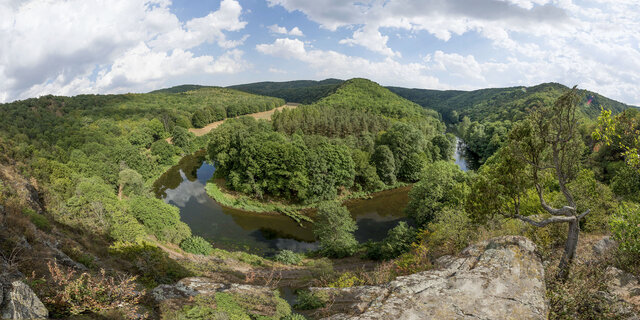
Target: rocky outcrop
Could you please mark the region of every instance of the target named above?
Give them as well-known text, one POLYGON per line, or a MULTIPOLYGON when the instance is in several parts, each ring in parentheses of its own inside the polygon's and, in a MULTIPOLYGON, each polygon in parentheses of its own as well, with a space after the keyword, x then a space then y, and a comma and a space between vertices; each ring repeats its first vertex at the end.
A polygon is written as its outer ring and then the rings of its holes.
POLYGON ((28 285, 17 279, 18 277, 14 275, 2 274, 0 277, 0 319, 44 319, 48 318, 48 312, 44 305, 34 293, 28 285))
POLYGON ((544 279, 544 270, 534 244, 524 237, 506 236, 482 242, 468 247, 457 257, 444 257, 438 260, 439 269, 401 277, 385 285, 347 288, 343 289, 323 288, 314 288, 313 291, 326 291, 332 299, 332 306, 338 306, 342 311, 351 310, 351 314, 347 313, 336 314, 326 319, 480 319, 547 319, 548 307, 545 298, 546 289, 544 279))
MULTIPOLYGON (((629 273, 614 267, 607 267, 607 274, 610 280, 607 284, 609 291, 636 311, 640 311, 640 282, 638 278, 629 273)), ((636 315, 635 319, 639 319, 636 315)))

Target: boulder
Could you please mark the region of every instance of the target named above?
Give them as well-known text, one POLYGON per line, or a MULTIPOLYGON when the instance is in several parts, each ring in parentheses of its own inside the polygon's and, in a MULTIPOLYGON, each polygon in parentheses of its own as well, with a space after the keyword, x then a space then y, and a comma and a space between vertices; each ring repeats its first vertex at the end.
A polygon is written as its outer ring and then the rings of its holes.
POLYGON ((43 304, 28 285, 19 280, 10 280, 14 277, 8 277, 3 274, 0 278, 0 319, 44 319, 48 318, 48 312, 43 304))
POLYGON ((378 286, 355 287, 342 289, 324 288, 313 288, 312 291, 319 290, 327 291, 341 307, 339 311, 350 310, 352 312, 335 314, 327 319, 500 319, 547 319, 548 309, 545 297, 546 291, 543 266, 533 243, 524 237, 512 236, 505 236, 478 243, 467 248, 457 257, 448 257, 437 260, 441 267, 437 270, 432 270, 398 278, 386 285, 378 286), (344 303, 352 300, 351 306, 344 303))
POLYGON ((608 253, 613 249, 617 247, 617 243, 607 235, 600 240, 594 244, 593 244, 592 248, 593 252, 596 256, 600 256, 604 255, 608 253))

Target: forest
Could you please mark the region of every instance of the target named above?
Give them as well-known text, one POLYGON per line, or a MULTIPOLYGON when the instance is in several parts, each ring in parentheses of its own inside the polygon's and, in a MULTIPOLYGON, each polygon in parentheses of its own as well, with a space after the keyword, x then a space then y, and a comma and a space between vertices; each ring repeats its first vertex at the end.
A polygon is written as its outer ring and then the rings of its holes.
MULTIPOLYGON (((543 262, 550 319, 622 319, 605 286, 608 270, 614 267, 636 277, 640 275, 640 110, 593 93, 556 84, 471 91, 442 91, 383 87, 369 80, 358 78, 345 81, 337 80, 250 84, 237 87, 263 96, 227 88, 185 85, 144 94, 57 96, 44 96, 0 105, 0 267, 9 266, 25 275, 24 279, 45 304, 53 318, 92 316, 134 318, 137 311, 164 319, 195 319, 241 313, 245 319, 305 319, 281 299, 217 293, 212 301, 195 298, 180 306, 152 302, 151 289, 192 276, 212 277, 226 284, 258 284, 275 288, 274 273, 292 269, 308 273, 312 278, 296 279, 291 286, 340 288, 384 284, 398 277, 436 268, 439 258, 457 254, 470 244, 503 235, 524 235, 533 241, 543 262), (223 250, 191 231, 177 208, 152 194, 152 183, 185 156, 204 150, 216 171, 206 187, 212 198, 221 195, 267 205, 282 203, 286 209, 261 214, 285 214, 309 225, 319 249, 301 253, 281 249, 273 258, 223 250), (348 199, 372 196, 378 191, 402 187, 410 188, 403 221, 391 228, 382 240, 359 243, 353 234, 358 228, 345 203, 348 199), (477 171, 462 171, 452 160, 457 135, 481 161, 477 171), (611 252, 601 256, 585 256, 586 246, 606 236, 616 243, 611 252), (270 121, 241 116, 282 106, 287 100, 306 104, 274 112, 270 121), (188 130, 226 119, 222 125, 199 138, 188 130), (60 256, 85 266, 83 273, 68 270, 60 256), (15 250, 54 261, 50 263, 19 258, 15 250)), ((302 289, 294 309, 312 318, 333 303, 324 296, 302 289)), ((183 174, 195 180, 193 171, 183 174)))
POLYGON ((258 122, 251 119, 228 121, 212 133, 208 149, 209 155, 216 165, 216 176, 225 179, 227 188, 261 199, 266 196, 281 197, 296 203, 316 203, 320 201, 332 200, 351 191, 363 191, 372 192, 401 182, 410 183, 416 181, 425 163, 451 158, 454 144, 453 137, 444 134, 444 125, 430 112, 411 102, 397 96, 377 84, 365 79, 353 79, 344 83, 332 94, 311 105, 304 105, 295 109, 274 113, 272 123, 258 122))

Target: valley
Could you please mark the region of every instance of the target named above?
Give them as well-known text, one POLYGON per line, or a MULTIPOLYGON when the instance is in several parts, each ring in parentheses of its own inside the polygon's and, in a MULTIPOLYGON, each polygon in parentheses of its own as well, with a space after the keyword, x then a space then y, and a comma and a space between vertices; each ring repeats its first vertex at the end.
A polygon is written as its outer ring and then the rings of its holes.
MULTIPOLYGON (((385 87, 364 78, 346 80, 271 82, 224 88, 187 85, 145 94, 110 95, 48 96, 0 105, 0 154, 1 267, 14 273, 0 272, 0 278, 27 284, 52 317, 78 319, 88 315, 144 313, 153 318, 170 319, 185 317, 192 312, 217 312, 210 300, 232 299, 237 314, 274 319, 320 318, 343 313, 351 317, 378 313, 370 299, 379 299, 390 312, 401 314, 406 311, 393 309, 394 303, 416 303, 399 291, 450 273, 451 263, 468 256, 487 257, 486 269, 463 269, 475 278, 474 272, 509 274, 512 270, 495 261, 489 244, 481 249, 473 243, 488 243, 502 254, 525 253, 508 264, 525 264, 539 276, 517 278, 523 283, 534 283, 536 290, 526 291, 533 317, 561 319, 562 304, 577 312, 586 305, 612 305, 613 300, 590 293, 580 301, 572 300, 582 288, 580 281, 610 283, 603 270, 636 278, 634 239, 627 231, 635 225, 640 178, 633 155, 638 110, 590 92, 575 90, 556 84, 472 91, 442 91, 385 87), (103 269, 115 277, 134 276, 128 280, 108 280, 118 290, 135 287, 137 291, 112 297, 113 304, 90 310, 87 298, 54 298, 74 281, 76 272, 85 272, 94 291, 101 287, 99 275, 103 269), (564 243, 570 243, 564 223, 578 220, 580 236, 568 268, 564 243), (593 253, 589 246, 610 242, 607 255, 593 253), (549 130, 563 135, 564 147, 556 146, 549 130), (25 254, 55 261, 46 264, 26 258, 25 254), (67 283, 55 279, 60 272, 71 275, 67 283), (584 260, 599 267, 587 270, 584 260)), ((615 305, 627 311, 638 307, 628 299, 615 305)), ((503 279, 497 277, 485 286, 503 286, 503 279)), ((599 289, 612 292, 626 292, 619 286, 599 289)))

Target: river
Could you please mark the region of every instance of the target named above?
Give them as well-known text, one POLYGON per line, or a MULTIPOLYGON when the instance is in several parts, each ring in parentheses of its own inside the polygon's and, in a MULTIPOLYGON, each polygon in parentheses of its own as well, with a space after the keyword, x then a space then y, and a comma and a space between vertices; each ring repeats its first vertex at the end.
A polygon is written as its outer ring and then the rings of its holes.
MULTIPOLYGON (((247 212, 221 206, 206 194, 205 189, 206 182, 212 178, 215 168, 213 164, 206 162, 204 151, 184 157, 178 164, 170 169, 154 183, 153 188, 156 196, 180 209, 181 220, 189 225, 193 233, 211 241, 216 247, 232 250, 241 250, 267 256, 284 249, 299 252, 316 249, 318 245, 313 236, 310 223, 300 226, 290 218, 282 215, 273 215, 247 212)), ((359 242, 376 241, 383 239, 388 231, 406 218, 403 212, 408 200, 409 186, 377 193, 370 199, 349 200, 346 205, 358 226, 355 236, 359 242)), ((458 140, 455 155, 455 161, 463 170, 467 171, 467 165, 461 154, 463 149, 458 140)))

